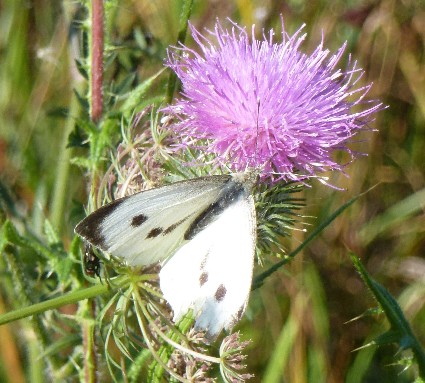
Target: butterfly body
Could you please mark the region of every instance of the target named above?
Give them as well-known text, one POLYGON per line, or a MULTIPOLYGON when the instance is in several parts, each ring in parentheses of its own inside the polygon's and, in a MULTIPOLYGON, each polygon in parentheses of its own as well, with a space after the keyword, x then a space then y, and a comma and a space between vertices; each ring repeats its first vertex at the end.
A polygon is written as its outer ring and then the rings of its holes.
POLYGON ((99 258, 95 255, 91 246, 87 245, 85 248, 83 261, 85 274, 86 273, 88 276, 92 277, 96 276, 100 278, 100 269, 101 267, 99 258))
POLYGON ((231 328, 244 312, 251 285, 256 239, 256 219, 254 202, 251 191, 256 178, 250 173, 237 173, 233 175, 221 175, 204 177, 178 182, 125 197, 102 207, 87 217, 77 225, 75 231, 91 244, 123 260, 130 266, 142 266, 161 262, 160 286, 165 298, 173 309, 176 322, 191 308, 196 316, 196 327, 207 331, 212 338, 224 328, 231 328))

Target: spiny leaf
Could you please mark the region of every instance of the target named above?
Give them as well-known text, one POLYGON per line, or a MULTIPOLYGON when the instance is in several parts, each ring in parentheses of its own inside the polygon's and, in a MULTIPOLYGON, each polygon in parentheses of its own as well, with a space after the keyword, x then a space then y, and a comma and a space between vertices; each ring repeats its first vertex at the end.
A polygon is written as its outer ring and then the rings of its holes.
POLYGON ((381 284, 371 278, 358 257, 351 253, 350 256, 354 265, 371 292, 382 308, 391 326, 390 330, 376 339, 375 342, 376 344, 380 343, 385 344, 392 342, 397 342, 402 349, 411 349, 414 355, 419 368, 419 373, 422 378, 425 378, 425 353, 422 347, 414 335, 409 324, 396 300, 391 295, 381 284))

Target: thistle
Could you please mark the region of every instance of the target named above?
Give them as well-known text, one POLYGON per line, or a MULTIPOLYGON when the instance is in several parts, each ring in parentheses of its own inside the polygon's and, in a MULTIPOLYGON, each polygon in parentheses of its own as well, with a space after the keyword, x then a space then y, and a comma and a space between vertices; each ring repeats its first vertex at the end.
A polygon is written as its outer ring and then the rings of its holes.
MULTIPOLYGON (((273 43, 273 29, 258 42, 252 28, 251 38, 245 30, 234 23, 229 32, 217 21, 214 32, 210 32, 216 42, 208 39, 190 25, 192 35, 201 53, 196 52, 183 45, 169 51, 168 66, 175 70, 183 85, 182 97, 162 111, 168 115, 161 124, 159 118, 152 118, 150 123, 140 124, 141 131, 136 134, 132 131, 119 147, 115 167, 116 173, 109 185, 116 183, 116 196, 122 196, 164 181, 163 169, 172 177, 187 176, 191 171, 201 175, 220 173, 225 168, 238 172, 254 167, 263 181, 254 187, 255 201, 257 208, 257 257, 261 260, 263 253, 281 252, 281 238, 286 235, 297 217, 296 211, 303 202, 291 196, 311 177, 324 178, 319 174, 327 170, 343 171, 343 165, 336 162, 333 157, 335 151, 345 151, 354 159, 356 155, 347 145, 359 131, 366 130, 373 114, 383 106, 374 100, 361 110, 371 85, 356 87, 363 73, 355 62, 345 71, 336 68, 345 50, 345 44, 333 55, 321 43, 310 56, 301 52, 300 47, 305 37, 299 29, 292 37, 282 32, 283 42, 273 43), (204 167, 190 166, 197 162, 202 163, 204 167), (178 148, 171 157, 171 147, 178 148), (353 107, 357 107, 361 111, 353 112, 353 107)), ((172 314, 162 298, 158 283, 157 270, 147 268, 142 278, 129 269, 130 285, 124 296, 116 295, 108 306, 117 306, 108 335, 124 353, 130 355, 130 350, 140 344, 145 345, 154 359, 147 376, 153 377, 165 371, 175 379, 182 381, 209 381, 208 373, 214 364, 219 366, 222 378, 227 382, 243 382, 252 376, 243 372, 243 350, 248 343, 239 340, 239 334, 230 334, 221 344, 219 357, 210 356, 205 334, 193 330, 193 325, 202 312, 176 316, 182 320, 171 321, 172 314)), ((172 263, 170 259, 161 272, 172 263)), ((108 358, 112 364, 118 364, 114 359, 108 358)), ((140 360, 146 357, 141 352, 140 360)))
POLYGON ((183 45, 169 50, 167 65, 175 71, 182 83, 182 97, 165 110, 177 117, 177 122, 171 127, 180 141, 180 148, 197 148, 201 153, 212 154, 216 165, 229 167, 235 171, 243 171, 248 168, 261 169, 262 178, 270 180, 305 180, 327 170, 342 170, 343 166, 333 159, 333 153, 338 150, 348 152, 354 159, 355 155, 347 146, 351 139, 370 122, 374 113, 382 108, 381 103, 373 102, 366 104, 363 100, 372 85, 355 88, 363 73, 355 61, 345 72, 336 68, 345 51, 346 43, 333 54, 323 47, 323 42, 309 55, 301 52, 300 47, 306 36, 301 34, 302 27, 292 36, 287 35, 282 25, 282 43, 273 42, 275 33, 272 29, 259 40, 255 39, 255 27, 252 27, 251 38, 245 29, 232 22, 232 29, 225 29, 218 20, 213 31, 206 37, 190 25, 192 36, 198 46, 199 53, 183 45), (361 108, 365 104, 369 106, 356 112, 351 111, 356 106, 361 108))

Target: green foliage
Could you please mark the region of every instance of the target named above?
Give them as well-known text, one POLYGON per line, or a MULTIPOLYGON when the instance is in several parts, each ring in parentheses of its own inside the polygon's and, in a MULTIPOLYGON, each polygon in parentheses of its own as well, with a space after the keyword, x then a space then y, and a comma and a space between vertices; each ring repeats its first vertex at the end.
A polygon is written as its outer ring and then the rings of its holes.
MULTIPOLYGON (((41 6, 29 6, 25 1, 3 1, 0 16, 0 260, 0 319, 2 339, 0 354, 0 382, 82 381, 173 381, 165 372, 168 363, 177 363, 182 354, 176 353, 168 340, 191 348, 193 340, 182 335, 193 322, 191 317, 161 333, 146 318, 156 319, 162 305, 153 281, 120 268, 113 260, 102 259, 102 281, 83 275, 81 241, 73 235, 73 228, 85 213, 112 199, 117 185, 132 171, 124 166, 128 157, 136 158, 143 180, 151 185, 214 172, 210 167, 190 168, 183 164, 196 158, 196 153, 187 153, 176 162, 166 148, 171 139, 164 131, 158 109, 173 98, 178 85, 175 76, 162 68, 167 46, 185 40, 188 16, 198 28, 212 27, 216 13, 220 18, 230 17, 244 25, 256 24, 261 28, 279 30, 279 1, 261 6, 252 0, 207 2, 177 1, 105 2, 104 113, 98 123, 90 121, 90 27, 88 2, 47 2, 41 6), (153 141, 152 160, 144 169, 143 155, 153 141), (150 351, 140 329, 154 345, 150 351)), ((423 2, 393 2, 382 0, 368 5, 345 1, 327 2, 288 1, 283 16, 288 31, 295 31, 305 21, 308 34, 305 49, 311 51, 324 34, 324 45, 332 50, 348 38, 348 49, 367 71, 367 81, 374 81, 373 94, 390 107, 370 125, 378 130, 373 139, 360 137, 356 150, 371 154, 347 167, 348 178, 331 175, 331 183, 348 191, 333 190, 311 182, 309 189, 296 184, 257 189, 258 233, 258 255, 266 269, 258 268, 246 316, 238 327, 245 338, 252 338, 246 363, 256 382, 292 381, 403 382, 424 380, 425 306, 423 300, 423 242, 425 84, 423 78, 424 37, 421 18, 425 11, 423 2), (370 306, 346 253, 352 250, 361 256, 373 279, 356 256, 351 258, 368 288, 379 303, 384 316, 366 315, 351 322, 370 306), (399 305, 383 286, 394 292, 399 305)), ((209 370, 218 376, 225 352, 207 363, 218 366, 209 370)), ((200 364, 196 355, 190 354, 189 361, 200 364)), ((217 344, 207 348, 217 355, 217 344)))
POLYGON ((301 225, 302 217, 297 212, 304 205, 304 201, 300 198, 295 197, 294 194, 302 190, 303 185, 287 183, 279 183, 272 187, 261 184, 258 189, 254 194, 256 198, 257 224, 257 257, 261 262, 273 252, 281 256, 284 252, 282 245, 282 237, 289 236, 298 220, 301 225))
POLYGON ((421 379, 425 379, 425 352, 417 339, 413 333, 410 326, 397 302, 383 286, 370 277, 359 258, 354 255, 350 255, 353 263, 373 295, 380 305, 390 324, 390 329, 375 339, 372 343, 380 346, 392 343, 397 343, 401 350, 410 349, 415 357, 421 379))

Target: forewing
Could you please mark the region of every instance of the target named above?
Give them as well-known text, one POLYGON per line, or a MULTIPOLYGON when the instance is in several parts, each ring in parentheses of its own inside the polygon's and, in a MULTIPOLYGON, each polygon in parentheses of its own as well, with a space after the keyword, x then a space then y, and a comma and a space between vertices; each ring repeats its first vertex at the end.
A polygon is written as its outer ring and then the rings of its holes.
POLYGON ((229 329, 240 319, 245 309, 251 287, 253 263, 256 240, 256 221, 254 203, 252 196, 246 189, 243 194, 233 203, 220 213, 218 217, 175 253, 162 268, 160 274, 160 286, 165 298, 171 306, 174 312, 174 320, 178 321, 189 309, 193 309, 196 316, 196 327, 207 331, 208 337, 213 338, 224 328, 229 329))
POLYGON ((102 207, 91 214, 78 224, 74 231, 96 247, 115 256, 123 258, 129 265, 148 265, 164 259, 181 243, 184 234, 199 212, 215 201, 224 185, 232 178, 224 175, 199 178, 180 182, 141 192, 131 196, 122 198, 102 207))

